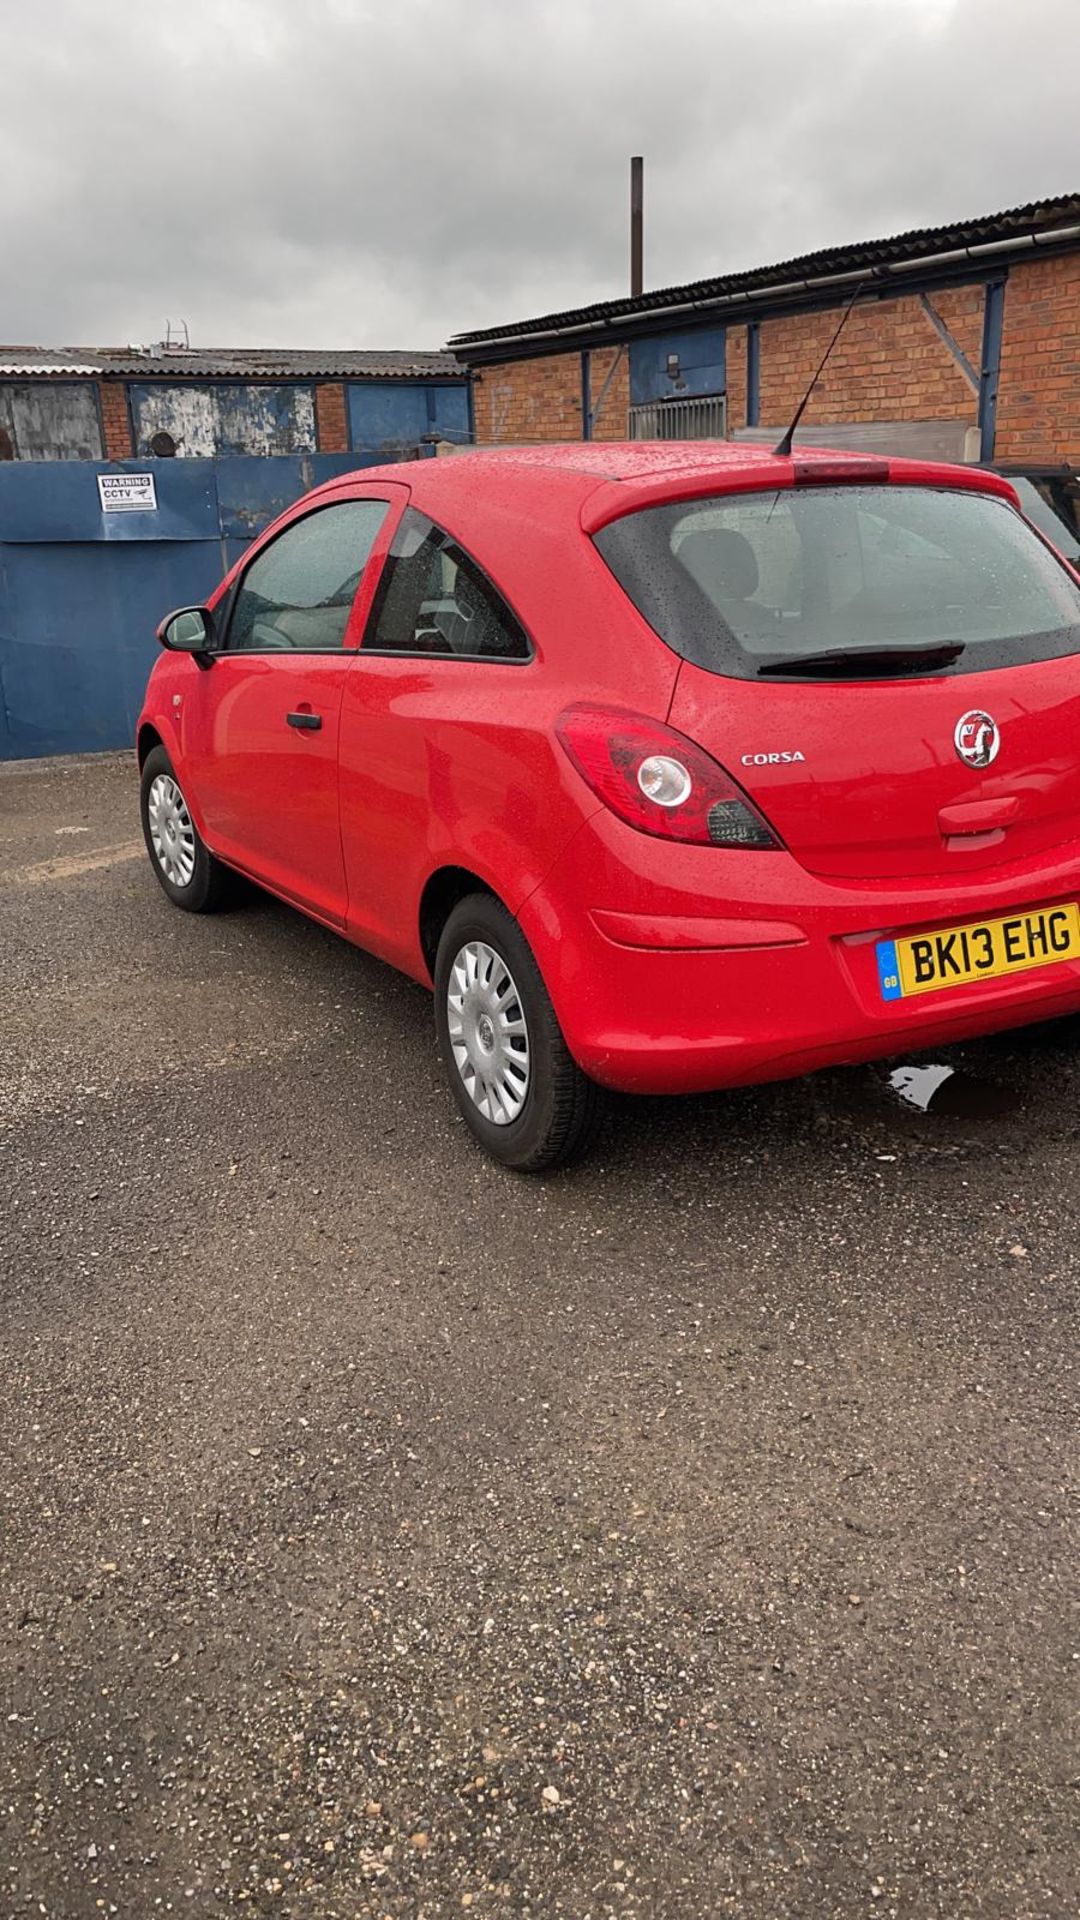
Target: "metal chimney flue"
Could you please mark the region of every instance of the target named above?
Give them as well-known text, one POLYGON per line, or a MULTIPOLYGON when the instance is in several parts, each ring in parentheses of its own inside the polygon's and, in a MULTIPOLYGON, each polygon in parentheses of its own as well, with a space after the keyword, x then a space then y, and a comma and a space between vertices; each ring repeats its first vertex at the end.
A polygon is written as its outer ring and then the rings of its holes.
POLYGON ((630 292, 632 297, 638 297, 643 291, 643 226, 644 162, 642 156, 632 156, 630 164, 630 292))

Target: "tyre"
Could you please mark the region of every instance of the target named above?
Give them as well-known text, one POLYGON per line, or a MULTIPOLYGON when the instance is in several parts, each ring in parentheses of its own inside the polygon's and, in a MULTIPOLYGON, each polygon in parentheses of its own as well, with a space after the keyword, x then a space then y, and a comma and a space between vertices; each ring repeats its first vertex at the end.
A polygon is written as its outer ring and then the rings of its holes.
POLYGON ((153 871, 171 903, 183 910, 196 913, 212 912, 224 904, 231 890, 232 875, 209 851, 194 824, 183 792, 165 749, 159 745, 148 754, 141 775, 140 808, 143 832, 153 871))
POLYGON ((602 1104, 601 1090, 583 1074, 569 1053, 536 961, 515 919, 495 897, 480 892, 461 901, 448 918, 439 943, 435 969, 435 1011, 440 1052, 455 1100, 475 1137, 500 1164, 521 1172, 537 1173, 581 1157, 594 1132, 602 1104))

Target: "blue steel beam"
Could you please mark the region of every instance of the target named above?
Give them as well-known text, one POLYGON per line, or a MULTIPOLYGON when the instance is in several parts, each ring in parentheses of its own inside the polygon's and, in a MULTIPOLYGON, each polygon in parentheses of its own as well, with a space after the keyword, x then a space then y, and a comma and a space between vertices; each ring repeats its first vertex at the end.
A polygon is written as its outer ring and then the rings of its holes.
POLYGON ((749 429, 759 426, 760 408, 760 324, 755 321, 748 324, 746 343, 746 424, 749 429))
POLYGON ((1000 376, 1005 287, 1005 277, 1001 276, 987 282, 985 291, 981 365, 979 387, 978 421, 980 429, 980 459, 983 464, 991 463, 994 456, 997 399, 1000 376))

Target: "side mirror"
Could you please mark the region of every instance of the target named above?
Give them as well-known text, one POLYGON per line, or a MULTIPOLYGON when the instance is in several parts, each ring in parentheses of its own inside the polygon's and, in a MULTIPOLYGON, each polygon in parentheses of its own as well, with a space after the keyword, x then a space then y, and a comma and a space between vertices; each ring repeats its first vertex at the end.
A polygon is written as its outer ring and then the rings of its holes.
POLYGON ((167 650, 192 653, 201 665, 209 665, 215 643, 213 615, 207 607, 199 606, 176 610, 165 618, 157 628, 157 640, 167 650))

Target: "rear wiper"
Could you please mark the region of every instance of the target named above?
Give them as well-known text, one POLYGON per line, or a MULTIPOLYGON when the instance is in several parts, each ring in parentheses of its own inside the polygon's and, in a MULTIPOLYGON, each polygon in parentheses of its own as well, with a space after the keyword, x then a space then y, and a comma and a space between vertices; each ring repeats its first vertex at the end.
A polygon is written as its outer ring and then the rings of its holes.
POLYGON ((898 645, 861 648, 839 648, 767 660, 758 667, 758 676, 776 676, 846 678, 898 677, 936 671, 954 663, 966 650, 963 642, 933 642, 922 646, 904 643, 898 645))

